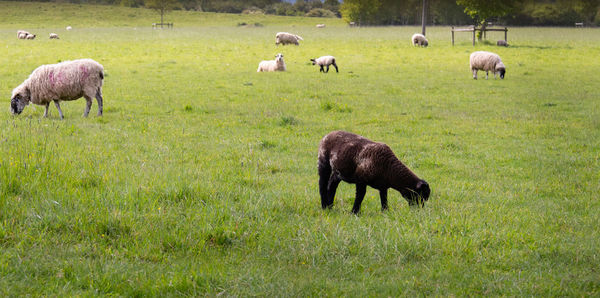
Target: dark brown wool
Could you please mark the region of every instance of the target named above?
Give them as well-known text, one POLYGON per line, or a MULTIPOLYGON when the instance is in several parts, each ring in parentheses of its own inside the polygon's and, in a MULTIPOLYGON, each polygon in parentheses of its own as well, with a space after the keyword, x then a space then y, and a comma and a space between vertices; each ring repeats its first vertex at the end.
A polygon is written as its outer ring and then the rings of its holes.
POLYGON ((353 213, 358 213, 368 185, 379 190, 383 210, 387 209, 387 188, 392 188, 400 192, 410 205, 423 204, 429 198, 430 190, 428 183, 418 177, 400 161, 386 144, 375 142, 355 134, 343 131, 335 131, 326 135, 321 141, 319 146, 318 159, 319 185, 322 207, 324 209, 332 206, 336 190, 340 181, 356 184, 356 196, 352 210, 353 213))

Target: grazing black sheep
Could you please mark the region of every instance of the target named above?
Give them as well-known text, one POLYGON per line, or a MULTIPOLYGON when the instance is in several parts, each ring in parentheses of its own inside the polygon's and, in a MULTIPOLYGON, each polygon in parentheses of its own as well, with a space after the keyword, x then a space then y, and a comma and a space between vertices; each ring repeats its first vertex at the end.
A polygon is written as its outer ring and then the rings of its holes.
POLYGON ((375 142, 355 134, 343 131, 334 131, 323 137, 319 145, 318 160, 319 185, 322 207, 324 209, 332 206, 337 187, 340 181, 356 184, 356 196, 352 210, 353 213, 358 213, 365 194, 367 185, 379 190, 382 210, 387 209, 387 191, 390 187, 400 192, 410 205, 419 204, 424 207, 424 201, 429 200, 430 190, 428 183, 418 177, 400 161, 386 144, 375 142))

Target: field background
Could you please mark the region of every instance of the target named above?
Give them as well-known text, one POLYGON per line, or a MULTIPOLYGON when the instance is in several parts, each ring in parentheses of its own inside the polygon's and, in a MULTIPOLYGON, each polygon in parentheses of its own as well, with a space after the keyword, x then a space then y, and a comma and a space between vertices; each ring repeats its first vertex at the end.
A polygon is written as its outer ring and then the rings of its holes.
MULTIPOLYGON (((509 28, 509 48, 483 44, 472 47, 467 33, 457 35, 457 46, 451 47, 449 27, 428 27, 429 48, 413 48, 408 40, 418 27, 349 28, 339 19, 234 15, 176 11, 166 17, 176 25, 173 30, 152 30, 149 25, 159 19, 153 11, 119 7, 42 3, 0 2, 0 215, 0 295, 94 295, 375 296, 421 295, 600 296, 600 201, 600 77, 600 31, 596 29, 546 28, 509 28), (355 186, 341 183, 332 211, 321 211, 318 193, 316 161, 318 143, 323 134, 342 128, 390 145, 400 159, 431 185, 432 194, 424 209, 410 208, 397 191, 390 191, 390 210, 381 213, 378 193, 369 188, 359 216, 350 214, 355 186), (9 113, 10 94, 38 65, 91 57, 105 66, 104 117, 81 118, 86 101, 63 102, 64 121, 52 105, 49 119, 42 119, 44 107, 31 105, 17 118, 9 113), (473 49, 497 52, 508 67, 505 80, 472 80, 467 61, 473 49), (271 58, 282 52, 289 71, 282 73, 256 73, 257 62, 271 58), (340 73, 320 74, 308 59, 327 54, 337 56, 340 73), (274 46, 274 33, 287 30, 305 37, 300 46, 274 46), (35 40, 17 40, 15 32, 21 28, 39 35, 35 40), (59 33, 61 40, 48 40, 49 32, 59 33), (327 23, 326 29, 315 29, 316 23, 327 23)), ((490 41, 502 38, 490 32, 490 41)), ((95 101, 90 115, 97 113, 95 101)))

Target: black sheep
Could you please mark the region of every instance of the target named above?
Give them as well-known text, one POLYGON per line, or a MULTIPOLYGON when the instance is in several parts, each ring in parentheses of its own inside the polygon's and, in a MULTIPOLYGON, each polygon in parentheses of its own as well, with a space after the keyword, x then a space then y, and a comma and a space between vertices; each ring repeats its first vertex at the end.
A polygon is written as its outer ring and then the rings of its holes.
POLYGON ((332 206, 337 187, 340 181, 356 184, 356 196, 352 210, 353 213, 358 213, 365 194, 367 185, 379 190, 383 210, 387 209, 387 191, 390 187, 400 192, 410 205, 424 205, 424 201, 429 200, 430 190, 428 183, 418 177, 400 161, 386 144, 375 142, 355 134, 343 131, 335 131, 324 136, 319 145, 318 160, 319 185, 322 207, 324 209, 332 206))

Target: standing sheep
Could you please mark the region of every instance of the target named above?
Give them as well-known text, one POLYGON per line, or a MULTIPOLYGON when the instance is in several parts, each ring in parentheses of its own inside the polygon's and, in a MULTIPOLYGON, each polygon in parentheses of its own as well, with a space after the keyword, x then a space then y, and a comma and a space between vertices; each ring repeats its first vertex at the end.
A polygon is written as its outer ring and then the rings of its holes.
POLYGON ((502 40, 498 40, 497 42, 497 46, 502 46, 507 47, 510 45, 506 42, 508 41, 502 40))
POLYGON ((27 35, 31 34, 27 31, 22 30, 18 30, 17 33, 18 40, 19 39, 26 39, 27 35))
POLYGON ((477 74, 478 70, 486 71, 486 81, 488 78, 488 72, 492 71, 494 75, 494 78, 496 78, 496 73, 499 73, 501 79, 504 79, 506 68, 497 54, 489 52, 483 51, 475 51, 470 56, 470 68, 473 74, 473 78, 477 80, 477 74))
POLYGON ((322 72, 327 73, 329 70, 329 66, 332 65, 336 68, 336 73, 339 72, 336 64, 336 60, 334 56, 324 56, 314 59, 309 59, 311 60, 313 65, 319 65, 320 67, 320 72, 322 72), (324 70, 324 66, 327 66, 326 71, 324 70))
POLYGON ((276 34, 276 43, 274 44, 278 45, 281 43, 282 45, 291 44, 299 45, 299 40, 304 40, 299 36, 291 33, 285 32, 280 32, 276 34))
POLYGON ((71 26, 67 26, 66 29, 67 30, 72 30, 72 27, 71 26))
POLYGON ((65 101, 75 100, 83 96, 86 100, 87 104, 83 116, 87 117, 92 104, 92 97, 96 98, 98 105, 98 116, 102 116, 103 108, 102 89, 101 91, 104 75, 102 65, 91 59, 81 59, 79 60, 67 61, 56 64, 43 65, 35 69, 28 78, 20 85, 13 90, 11 100, 11 110, 13 114, 20 114, 29 102, 40 105, 45 105, 45 110, 44 117, 48 116, 49 103, 53 101, 58 110, 61 119, 64 118, 58 102, 65 101))
POLYGON ((59 36, 55 33, 50 33, 49 36, 50 39, 59 39, 59 36))
POLYGON ((410 205, 424 205, 424 201, 429 200, 430 190, 428 183, 418 177, 400 161, 386 144, 375 142, 358 135, 343 131, 335 131, 324 136, 319 145, 318 160, 319 186, 322 208, 324 209, 332 206, 338 184, 343 181, 356 184, 356 196, 352 210, 353 213, 358 213, 365 194, 367 185, 379 190, 382 208, 383 211, 388 208, 387 201, 387 188, 392 188, 400 192, 410 205))
POLYGON ((327 26, 324 24, 318 24, 317 23, 316 28, 324 28, 327 26))
POLYGON ((35 39, 36 35, 32 34, 27 34, 26 39, 32 40, 35 39))
POLYGON ((282 71, 286 71, 286 67, 285 63, 283 59, 283 55, 280 53, 276 55, 276 59, 274 60, 261 61, 258 67, 257 72, 265 72, 282 71))
POLYGON ((411 40, 413 45, 419 45, 417 46, 427 47, 428 45, 428 41, 425 36, 421 34, 416 33, 412 36, 411 40))

